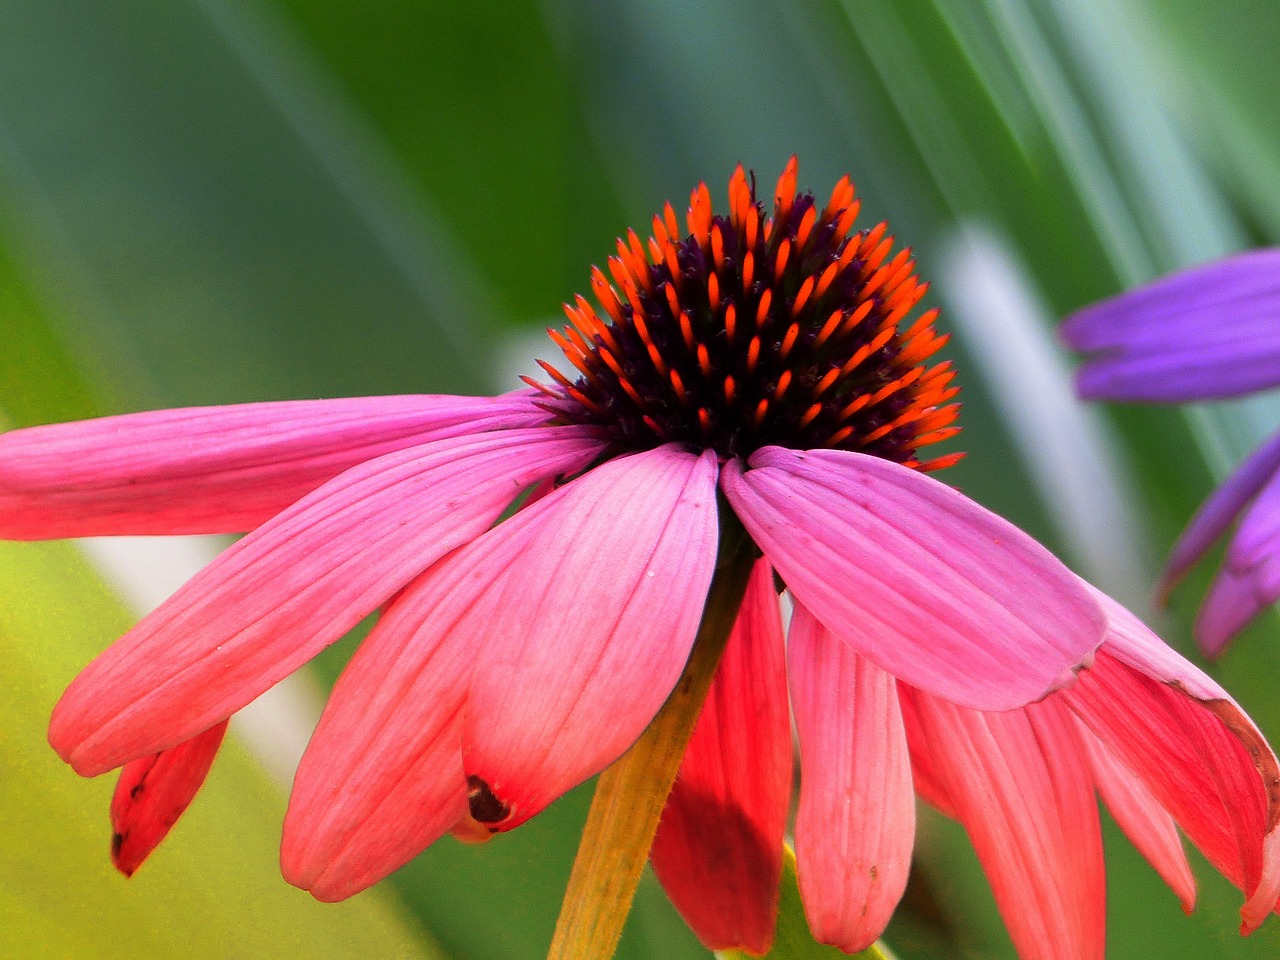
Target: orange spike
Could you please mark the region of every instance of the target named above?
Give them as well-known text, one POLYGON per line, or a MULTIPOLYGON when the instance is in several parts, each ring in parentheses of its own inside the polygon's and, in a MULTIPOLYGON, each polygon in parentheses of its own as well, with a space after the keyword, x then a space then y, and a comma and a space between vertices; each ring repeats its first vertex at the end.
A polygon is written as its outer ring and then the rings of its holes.
POLYGON ((813 227, 817 219, 817 209, 811 205, 802 218, 800 225, 797 231, 796 243, 799 248, 803 249, 806 245, 813 227))
POLYGON ((754 412, 753 419, 753 426, 758 428, 762 423, 768 410, 769 402, 768 398, 763 398, 758 403, 754 412))
POLYGON ((824 211, 824 216, 833 218, 837 211, 847 207, 853 201, 855 193, 850 177, 846 174, 837 183, 833 189, 828 203, 824 211))
POLYGON ((680 326, 683 338, 687 349, 692 350, 694 349, 695 340, 692 325, 691 317, 688 311, 682 311, 679 315, 680 326))
POLYGON ((965 452, 956 452, 948 454, 920 463, 915 467, 918 471, 928 473, 943 469, 954 465, 964 458, 965 452))
POLYGON ((835 278, 840 272, 841 268, 838 262, 829 265, 823 272, 818 281, 815 291, 815 295, 820 298, 827 292, 835 278))
POLYGON ((665 263, 673 281, 677 283, 681 280, 681 272, 679 264, 677 250, 675 246, 672 242, 668 241, 663 248, 665 263))
POLYGON ((839 412, 838 420, 842 420, 846 419, 865 407, 870 403, 871 399, 870 394, 861 394, 856 397, 839 412))
POLYGON ((783 219, 790 210, 796 192, 798 171, 798 158, 792 154, 779 178, 775 192, 775 202, 778 219, 783 219))
POLYGON ((669 370, 669 378, 671 382, 678 399, 682 402, 687 402, 687 397, 682 379, 676 369, 669 370))
POLYGON ((728 375, 725 379, 723 387, 724 395, 726 404, 732 405, 736 396, 736 382, 732 376, 728 375))
POLYGON ((646 414, 642 416, 642 420, 650 430, 660 437, 666 439, 668 434, 650 415, 646 414))
POLYGON ((874 353, 885 346, 893 334, 893 329, 882 331, 868 343, 854 352, 841 368, 841 376, 847 376, 874 353))
POLYGON ((529 386, 539 391, 549 397, 558 398, 562 395, 557 393, 554 389, 527 375, 519 375, 519 379, 529 386))
POLYGON ((868 300, 857 307, 845 320, 841 328, 841 333, 847 334, 853 331, 870 313, 874 305, 873 301, 868 300))
POLYGON ((724 322, 727 341, 731 344, 733 342, 736 328, 736 306, 731 303, 726 307, 724 322))
POLYGON ((853 434, 853 426, 845 426, 834 432, 827 440, 826 445, 832 447, 837 446, 853 434))
POLYGON ((763 328, 767 322, 772 304, 772 288, 766 288, 762 295, 757 307, 756 316, 756 321, 757 329, 763 328))
POLYGON ((705 377, 711 375, 711 365, 709 356, 709 352, 705 344, 699 343, 697 347, 697 357, 700 369, 705 377))
POLYGON ((607 351, 602 351, 599 356, 621 382, 626 380, 626 376, 617 358, 607 351))
POLYGON ((592 290, 602 308, 615 323, 622 321, 621 304, 614 289, 608 283, 602 271, 597 266, 593 270, 592 281, 592 290))
POLYGON ((783 371, 778 380, 773 393, 774 399, 781 400, 792 382, 792 374, 789 369, 783 371))
POLYGON ((785 360, 791 351, 798 339, 800 328, 798 323, 792 323, 789 327, 782 342, 779 355, 781 359, 785 360))
POLYGON ((774 276, 781 276, 785 270, 791 249, 791 244, 790 239, 784 237, 779 243, 775 259, 774 272, 774 276))
POLYGON ((699 407, 698 414, 700 425, 703 431, 704 435, 709 435, 711 430, 711 420, 709 412, 705 407, 699 407))
POLYGON ((720 295, 719 282, 717 274, 711 273, 708 278, 708 297, 712 311, 718 310, 720 305, 720 295))
POLYGON ((742 283, 744 292, 748 290, 752 285, 754 278, 754 252, 748 251, 745 256, 743 262, 743 279, 742 283))
POLYGON ((818 402, 809 407, 798 423, 798 429, 804 429, 810 425, 822 411, 822 404, 818 402))
POLYGON ((887 230, 887 221, 882 221, 872 228, 860 239, 859 248, 864 259, 875 248, 881 243, 881 240, 887 230))
POLYGON ((700 182, 697 188, 691 193, 689 209, 686 216, 687 225, 690 232, 701 247, 705 248, 708 243, 712 214, 710 193, 705 182, 700 182))
MULTIPOLYGON (((635 281, 622 257, 611 257, 606 261, 611 275, 620 288, 629 285, 634 285, 635 281)), ((622 247, 623 254, 628 254, 624 247, 622 247)))
POLYGON ((545 361, 537 358, 536 362, 549 376, 562 386, 571 391, 574 390, 574 384, 570 381, 557 369, 545 361))
POLYGON ((668 282, 663 284, 664 293, 669 307, 673 316, 678 316, 681 311, 680 301, 673 284, 668 282))
POLYGON ((679 227, 675 212, 671 204, 666 202, 663 210, 667 234, 670 239, 674 241, 679 239, 679 227))
POLYGON ((815 277, 809 276, 802 285, 791 308, 790 313, 793 318, 797 316, 803 310, 809 299, 815 287, 815 277))
POLYGON ((646 344, 649 356, 655 368, 660 376, 667 376, 668 372, 668 367, 655 345, 651 343, 646 344))
POLYGON ((758 361, 760 352, 760 338, 754 335, 748 346, 747 363, 747 373, 754 373, 756 365, 758 361))
POLYGON ((961 432, 961 428, 957 426, 948 426, 922 435, 915 439, 918 446, 925 446, 944 441, 953 437, 961 432))
POLYGON ((836 310, 831 315, 816 336, 813 346, 816 348, 822 346, 836 330, 841 324, 844 318, 844 313, 840 310, 836 310))
POLYGON ((724 261, 724 251, 723 238, 720 227, 717 223, 712 229, 711 236, 711 244, 714 264, 717 271, 722 269, 724 261))
MULTIPOLYGON (((660 245, 664 245, 669 242, 670 236, 667 229, 666 224, 660 215, 653 216, 653 237, 660 245)), ((668 210, 671 206, 667 204, 668 210)))
POLYGON ((912 326, 901 335, 904 341, 908 341, 912 339, 923 330, 934 322, 940 312, 938 308, 933 308, 926 311, 914 322, 912 326))
MULTIPOLYGON (((745 245, 748 250, 754 250, 756 246, 759 235, 759 212, 753 207, 746 223, 745 238, 745 245)), ((766 240, 767 238, 767 227, 766 229, 766 240)))
POLYGON ((949 341, 951 335, 933 335, 931 331, 928 335, 922 334, 907 344, 899 355, 899 362, 910 365, 919 364, 933 355, 949 341))
POLYGON ((649 255, 649 261, 653 263, 661 263, 664 258, 663 250, 657 239, 651 237, 647 243, 647 247, 649 255))
POLYGON ((647 328, 647 323, 641 310, 634 310, 632 318, 633 324, 642 341, 647 344, 651 343, 650 333, 647 328))
POLYGON ((836 222, 836 236, 846 236, 853 227, 860 212, 861 200, 853 197, 836 222))
POLYGON ((554 329, 548 328, 547 333, 549 336, 565 354, 570 360, 574 360, 574 354, 576 354, 581 358, 583 356, 565 336, 554 329))
POLYGON ((640 395, 628 379, 620 379, 619 382, 624 390, 637 406, 643 406, 644 402, 640 395))
POLYGON ((840 375, 840 368, 832 368, 824 375, 815 387, 813 392, 814 398, 819 397, 829 389, 836 381, 840 375))

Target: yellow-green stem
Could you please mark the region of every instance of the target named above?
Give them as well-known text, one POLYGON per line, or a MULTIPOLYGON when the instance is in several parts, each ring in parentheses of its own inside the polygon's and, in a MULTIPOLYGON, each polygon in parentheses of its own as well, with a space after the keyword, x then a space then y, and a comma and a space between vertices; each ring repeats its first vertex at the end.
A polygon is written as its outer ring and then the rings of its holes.
POLYGON ((665 804, 742 601, 754 562, 754 548, 737 519, 727 510, 720 511, 722 524, 717 565, 690 658, 670 697, 635 744, 600 776, 547 960, 605 960, 613 956, 627 916, 665 804))

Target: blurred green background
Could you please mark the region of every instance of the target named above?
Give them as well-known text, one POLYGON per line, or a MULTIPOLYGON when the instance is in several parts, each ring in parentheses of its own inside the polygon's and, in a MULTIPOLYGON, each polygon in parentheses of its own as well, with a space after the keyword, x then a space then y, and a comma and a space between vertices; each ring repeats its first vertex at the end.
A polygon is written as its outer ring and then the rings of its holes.
MULTIPOLYGON (((962 372, 966 461, 946 478, 1050 544, 1080 572, 1152 617, 1147 597, 1162 555, 1211 485, 1280 419, 1270 399, 1201 409, 1082 411, 1066 389, 1070 361, 1052 341, 1052 322, 1074 308, 1180 265, 1280 239, 1280 23, 1271 0, 523 0, 469 5, 423 0, 85 0, 0 0, 0 419, 12 426, 168 405, 395 392, 494 392, 530 363, 533 341, 630 224, 642 230, 666 198, 679 208, 700 179, 720 203, 732 165, 742 161, 769 184, 792 152, 801 155, 801 183, 822 196, 847 171, 864 197, 864 224, 885 218, 918 255, 962 372)), ((0 546, 0 957, 543 957, 589 796, 580 789, 523 829, 476 849, 447 838, 387 882, 341 906, 320 906, 279 879, 275 857, 285 786, 239 741, 223 755, 191 812, 132 882, 114 875, 107 861, 109 779, 82 783, 44 745, 43 726, 60 689, 137 614, 75 544, 0 546)), ((1239 895, 1195 856, 1202 902, 1191 918, 1108 822, 1109 957, 1275 957, 1280 924, 1237 938, 1239 895)), ((912 890, 885 938, 901 958, 1013 956, 963 831, 929 815, 921 824, 912 890)), ((1275 740, 1280 739, 1280 622, 1268 615, 1213 669, 1275 740)), ((619 954, 628 958, 706 957, 648 879, 619 954)), ((1157 621, 1168 640, 1188 652, 1187 623, 1207 579, 1201 574, 1157 621)), ((317 682, 332 683, 349 642, 315 667, 317 682)))

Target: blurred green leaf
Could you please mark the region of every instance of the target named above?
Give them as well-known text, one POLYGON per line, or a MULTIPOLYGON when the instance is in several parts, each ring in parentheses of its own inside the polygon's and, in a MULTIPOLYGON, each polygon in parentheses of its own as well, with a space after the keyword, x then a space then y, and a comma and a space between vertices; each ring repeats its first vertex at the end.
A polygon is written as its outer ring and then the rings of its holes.
MULTIPOLYGON (((765 955, 765 960, 837 960, 851 956, 837 948, 820 944, 813 938, 806 921, 797 881, 795 855, 788 844, 784 849, 782 884, 777 927, 773 948, 765 955)), ((865 950, 852 956, 865 960, 895 960, 893 954, 882 943, 878 942, 865 950)), ((749 955, 737 950, 717 951, 717 956, 726 960, 749 960, 749 955)))

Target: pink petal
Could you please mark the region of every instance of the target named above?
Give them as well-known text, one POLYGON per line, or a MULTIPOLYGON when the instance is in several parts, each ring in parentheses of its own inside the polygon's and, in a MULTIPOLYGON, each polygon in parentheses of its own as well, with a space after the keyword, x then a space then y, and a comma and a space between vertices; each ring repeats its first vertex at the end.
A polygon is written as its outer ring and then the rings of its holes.
POLYGON ((110 814, 113 829, 112 858, 114 864, 125 876, 131 876, 168 833, 191 802, 203 783, 222 742, 227 724, 224 720, 204 732, 165 751, 133 761, 122 768, 111 803, 110 814))
POLYGON ((765 446, 751 457, 752 469, 744 473, 736 460, 726 464, 721 484, 732 507, 798 599, 836 635, 881 668, 907 682, 959 704, 980 709, 1009 709, 1036 699, 1067 682, 1102 640, 1103 613, 1077 579, 1033 539, 951 488, 923 474, 879 458, 840 450, 799 451, 765 446))
POLYGON ((1087 761, 1069 713, 1055 699, 1000 714, 967 710, 900 683, 904 712, 914 711, 921 740, 911 742, 912 756, 927 755, 941 777, 992 885, 995 900, 1022 960, 1102 960, 1105 946, 1105 880, 1098 815, 1087 761))
POLYGON ((650 855, 653 868, 675 906, 706 947, 711 950, 744 949, 754 954, 766 954, 773 940, 779 896, 783 841, 792 786, 792 747, 781 618, 770 565, 763 558, 756 563, 742 607, 664 811, 650 855))
POLYGON ((90 776, 183 741, 234 712, 337 639, 438 557, 483 532, 521 489, 543 477, 582 468, 598 453, 598 443, 577 427, 501 431, 446 440, 393 453, 348 470, 234 545, 87 667, 66 691, 51 720, 50 742, 78 772, 90 776))
POLYGON ((298 769, 284 825, 281 861, 285 878, 327 902, 346 898, 402 866, 467 815, 467 790, 461 751, 462 709, 476 651, 454 626, 496 574, 502 575, 501 558, 463 547, 430 568, 391 602, 338 681, 298 769))
POLYGON ((528 397, 402 396, 275 402, 157 411, 17 430, 0 436, 0 538, 31 539, 124 534, 179 534, 241 532, 253 529, 312 490, 358 463, 425 442, 495 429, 534 426, 548 418, 528 397))
POLYGON ((638 737, 671 691, 688 657, 714 568, 718 528, 715 499, 716 458, 711 451, 697 457, 674 444, 605 463, 527 510, 540 516, 539 534, 496 589, 487 593, 458 628, 484 643, 483 657, 474 674, 466 712, 463 760, 473 789, 472 815, 496 829, 511 829, 566 791, 611 763, 638 737))
POLYGON ((1196 885, 1174 820, 1138 778, 1130 772, 1088 728, 1082 726, 1080 732, 1096 785, 1105 803, 1121 829, 1180 899, 1184 910, 1190 914, 1196 901, 1196 885))
POLYGON ((1245 931, 1254 929, 1275 905, 1280 892, 1280 850, 1275 849, 1280 819, 1280 765, 1265 739, 1240 707, 1213 681, 1165 645, 1127 610, 1099 594, 1111 624, 1107 641, 1091 669, 1082 674, 1077 684, 1059 695, 1110 750, 1135 774, 1213 865, 1249 897, 1241 913, 1245 931))
POLYGON ((910 761, 894 680, 834 637, 798 602, 792 619, 788 649, 788 668, 801 753, 802 771, 800 801, 795 833, 799 888, 814 938, 851 953, 864 950, 882 934, 906 888, 915 830, 915 810, 910 761))
POLYGON ((1167 593, 1203 556, 1236 517, 1264 486, 1273 481, 1280 470, 1280 433, 1277 433, 1240 465, 1202 506, 1183 532, 1171 553, 1160 587, 1161 593, 1167 593))

